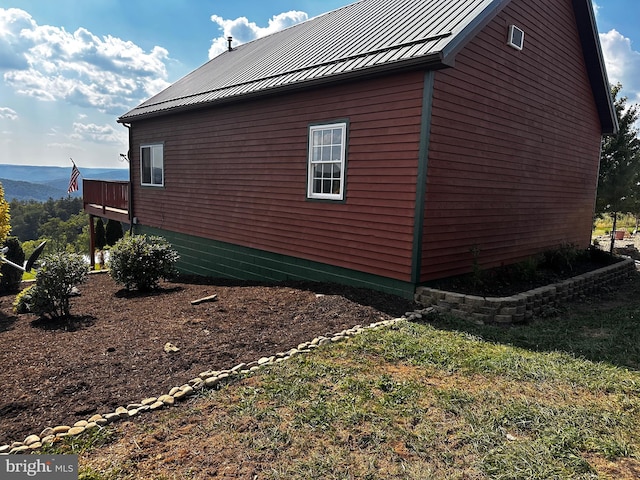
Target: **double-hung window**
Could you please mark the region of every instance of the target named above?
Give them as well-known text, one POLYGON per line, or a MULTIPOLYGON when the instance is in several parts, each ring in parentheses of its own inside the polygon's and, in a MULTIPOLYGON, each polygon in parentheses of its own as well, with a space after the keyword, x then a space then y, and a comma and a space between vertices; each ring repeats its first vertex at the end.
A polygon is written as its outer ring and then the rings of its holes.
POLYGON ((311 199, 332 200, 345 200, 345 181, 347 122, 309 126, 308 178, 307 197, 311 199))
POLYGON ((163 144, 154 144, 150 145, 142 145, 140 149, 141 167, 141 185, 146 186, 164 186, 164 175, 163 152, 163 144))

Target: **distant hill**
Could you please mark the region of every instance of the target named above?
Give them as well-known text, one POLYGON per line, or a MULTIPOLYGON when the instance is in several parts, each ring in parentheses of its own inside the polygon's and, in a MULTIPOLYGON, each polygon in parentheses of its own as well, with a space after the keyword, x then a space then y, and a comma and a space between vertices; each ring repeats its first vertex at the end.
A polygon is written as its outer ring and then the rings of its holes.
MULTIPOLYGON (((51 198, 56 199, 67 196, 67 190, 71 173, 71 167, 32 166, 0 164, 0 182, 3 186, 6 200, 32 200, 44 202, 51 198)), ((129 180, 129 169, 80 168, 82 178, 101 180, 129 180)), ((82 196, 82 182, 79 183, 80 190, 70 195, 75 196, 82 196)))

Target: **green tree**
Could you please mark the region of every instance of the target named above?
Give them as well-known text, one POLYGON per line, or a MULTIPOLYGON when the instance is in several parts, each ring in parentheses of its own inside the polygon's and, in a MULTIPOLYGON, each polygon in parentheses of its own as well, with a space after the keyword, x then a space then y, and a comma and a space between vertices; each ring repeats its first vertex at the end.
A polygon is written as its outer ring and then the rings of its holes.
POLYGON ((98 218, 96 223, 95 234, 95 245, 98 250, 103 250, 106 245, 105 227, 102 218, 98 218))
POLYGON ((51 218, 40 226, 39 231, 39 238, 47 238, 51 251, 88 252, 88 244, 82 245, 78 245, 78 239, 84 231, 85 226, 88 227, 88 215, 84 213, 78 213, 68 218, 68 220, 64 221, 57 217, 51 218))
POLYGON ((43 204, 35 201, 23 201, 13 200, 10 205, 12 215, 11 216, 12 234, 20 239, 21 243, 31 240, 36 240, 38 237, 38 229, 42 221, 44 215, 43 204))
POLYGON ((640 117, 637 105, 627 105, 627 97, 619 96, 622 86, 617 83, 611 90, 619 126, 618 134, 608 137, 603 141, 598 182, 598 191, 596 203, 596 214, 610 213, 613 218, 613 226, 611 234, 611 249, 612 251, 618 214, 634 211, 636 200, 640 198, 640 141, 637 130, 633 127, 640 117))
POLYGON ((112 246, 114 245, 124 236, 121 222, 110 219, 107 221, 105 236, 107 245, 112 246))
POLYGON ((12 234, 17 237, 22 242, 39 239, 41 226, 55 217, 65 223, 79 213, 83 211, 82 199, 69 197, 56 200, 50 199, 43 203, 32 200, 26 201, 13 200, 10 205, 11 207, 11 218, 12 234))
POLYGON ((4 194, 4 190, 1 182, 0 185, 0 245, 4 244, 5 241, 11 229, 10 218, 9 212, 10 208, 9 203, 5 199, 4 194))

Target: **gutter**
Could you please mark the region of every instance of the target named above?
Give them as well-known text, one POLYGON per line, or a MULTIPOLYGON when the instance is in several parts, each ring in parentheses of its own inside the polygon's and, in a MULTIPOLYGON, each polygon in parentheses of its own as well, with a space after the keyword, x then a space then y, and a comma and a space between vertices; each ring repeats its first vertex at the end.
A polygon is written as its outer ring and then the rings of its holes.
MULTIPOLYGON (((167 115, 195 110, 208 107, 253 100, 257 98, 269 96, 333 84, 343 81, 348 81, 364 77, 371 78, 401 71, 425 68, 429 70, 435 70, 450 67, 443 62, 442 53, 438 52, 430 55, 408 60, 403 60, 372 67, 363 68, 355 71, 335 74, 311 80, 302 81, 280 86, 263 89, 258 91, 239 95, 219 98, 214 100, 166 108, 158 108, 164 103, 170 103, 217 92, 222 92, 243 85, 248 85, 276 77, 269 77, 218 89, 203 92, 170 100, 145 107, 139 107, 126 114, 118 118, 117 122, 123 124, 135 121, 167 115), (135 110, 146 108, 157 108, 151 112, 135 114, 135 110)), ((287 72, 288 75, 296 72, 287 72)))

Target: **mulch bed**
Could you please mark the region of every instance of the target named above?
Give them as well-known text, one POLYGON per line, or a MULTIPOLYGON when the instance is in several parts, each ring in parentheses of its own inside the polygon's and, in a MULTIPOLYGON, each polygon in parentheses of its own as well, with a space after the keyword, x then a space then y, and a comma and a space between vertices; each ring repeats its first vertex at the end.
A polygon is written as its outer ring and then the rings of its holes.
POLYGON ((11 311, 15 295, 0 296, 0 445, 23 440, 26 436, 57 425, 70 425, 98 413, 106 413, 151 396, 159 396, 210 369, 223 369, 292 348, 317 336, 335 333, 358 324, 366 325, 385 319, 397 318, 415 306, 408 300, 378 292, 328 284, 299 283, 272 285, 221 282, 203 278, 183 278, 174 282, 163 282, 159 291, 147 295, 124 291, 107 274, 93 274, 79 287, 81 295, 72 299, 72 319, 54 324, 30 315, 16 315, 11 311), (218 301, 192 305, 190 301, 216 294, 218 301), (165 353, 164 346, 168 341, 180 349, 172 354, 165 353))

